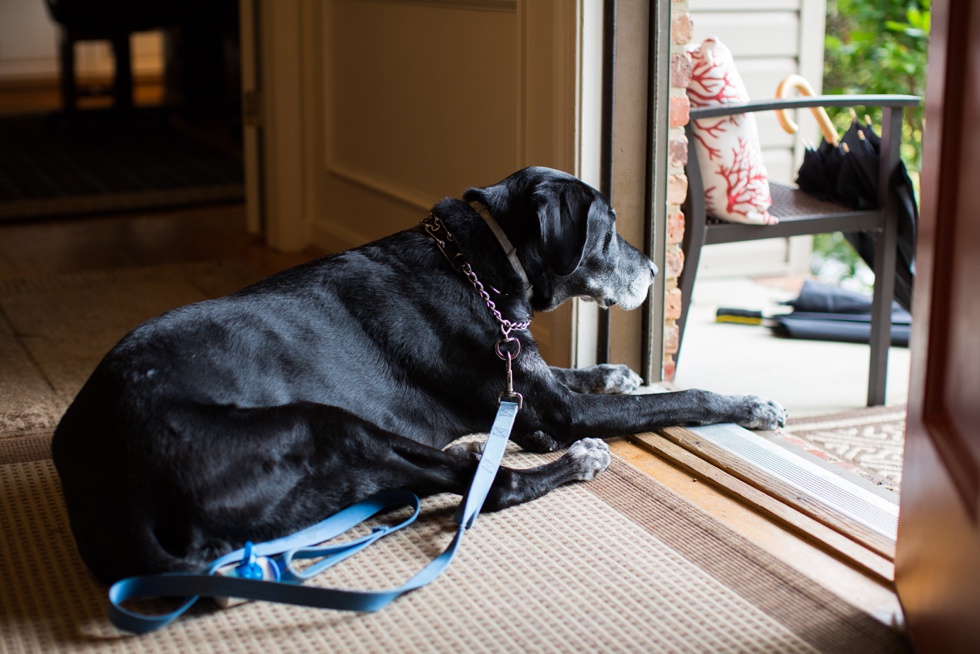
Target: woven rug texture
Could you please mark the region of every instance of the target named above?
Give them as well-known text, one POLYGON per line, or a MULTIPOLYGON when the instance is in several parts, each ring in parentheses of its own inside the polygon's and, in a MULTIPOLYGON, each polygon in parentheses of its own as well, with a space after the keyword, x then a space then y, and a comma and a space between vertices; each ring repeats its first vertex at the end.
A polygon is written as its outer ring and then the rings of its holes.
MULTIPOLYGON (((88 651, 196 652, 200 651, 499 652, 530 651, 658 652, 909 652, 906 639, 761 550, 647 476, 618 460, 593 482, 566 486, 535 502, 479 518, 450 569, 433 584, 400 599, 379 614, 354 614, 255 602, 222 611, 203 606, 161 631, 138 637, 117 632, 106 619, 106 590, 89 577, 74 548, 51 459, 25 460, 26 445, 0 467, 0 516, 5 527, 0 535, 0 563, 7 572, 0 590, 0 650, 7 652, 88 651)), ((458 497, 439 496, 425 500, 419 523, 382 541, 311 583, 346 588, 389 588, 407 579, 441 551, 453 535, 451 516, 458 497)), ((505 462, 517 468, 542 463, 545 458, 511 451, 505 462)), ((1 463, 12 442, 0 442, 1 463)), ((42 440, 35 438, 34 452, 43 454, 42 440)))
MULTIPOLYGON (((218 262, 33 279, 0 284, 0 368, 4 371, 0 388, 0 575, 0 652, 58 651, 180 653, 205 651, 496 652, 860 652, 909 652, 908 640, 737 534, 653 479, 618 459, 594 481, 566 486, 536 502, 480 517, 450 569, 431 585, 402 598, 378 614, 354 614, 255 602, 220 612, 205 605, 161 631, 138 637, 117 632, 106 618, 106 591, 87 574, 73 543, 56 474, 49 456, 50 434, 62 410, 104 352, 133 325, 173 306, 226 293, 252 280, 243 268, 218 262)), ((424 500, 421 520, 314 580, 315 585, 383 589, 401 584, 443 550, 452 535, 451 513, 459 498, 443 495, 424 500)), ((510 448, 504 464, 519 467, 538 465, 551 458, 510 448)))
POLYGON ((21 219, 99 212, 139 210, 223 201, 238 201, 244 197, 243 162, 240 154, 207 141, 188 130, 167 122, 163 117, 151 116, 112 119, 94 114, 87 119, 60 125, 55 116, 21 115, 0 117, 0 220, 21 219))

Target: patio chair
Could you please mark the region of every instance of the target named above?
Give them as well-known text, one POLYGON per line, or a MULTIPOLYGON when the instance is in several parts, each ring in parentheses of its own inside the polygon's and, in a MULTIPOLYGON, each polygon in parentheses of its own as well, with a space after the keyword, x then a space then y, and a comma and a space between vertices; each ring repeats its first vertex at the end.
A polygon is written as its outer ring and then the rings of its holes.
POLYGON ((872 232, 876 234, 874 266, 875 282, 872 309, 869 376, 867 402, 869 406, 884 404, 888 353, 891 337, 891 305, 894 293, 897 231, 897 204, 891 181, 900 163, 899 150, 904 107, 917 106, 920 98, 913 96, 885 95, 846 96, 846 95, 791 98, 697 108, 691 109, 691 120, 687 128, 689 143, 695 142, 690 131, 695 120, 752 112, 819 107, 882 107, 882 139, 878 205, 875 209, 858 211, 839 204, 818 200, 791 186, 769 183, 773 203, 769 211, 780 220, 775 225, 756 225, 725 222, 707 215, 703 183, 695 147, 690 148, 686 171, 689 187, 685 210, 686 222, 682 248, 686 260, 678 283, 682 293, 681 317, 677 321, 680 339, 675 361, 678 361, 702 247, 706 245, 837 232, 872 232))

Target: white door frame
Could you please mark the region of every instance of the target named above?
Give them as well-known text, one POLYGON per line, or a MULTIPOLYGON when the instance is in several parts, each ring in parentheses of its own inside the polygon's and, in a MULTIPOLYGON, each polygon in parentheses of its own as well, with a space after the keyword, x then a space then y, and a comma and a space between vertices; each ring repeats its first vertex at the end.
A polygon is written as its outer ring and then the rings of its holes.
POLYGON ((267 245, 279 251, 298 251, 310 246, 310 211, 316 206, 311 200, 313 186, 308 181, 313 172, 305 163, 313 151, 304 135, 311 96, 308 92, 310 78, 316 71, 314 28, 309 19, 315 10, 315 0, 239 0, 242 50, 243 105, 245 114, 244 144, 247 224, 250 232, 263 235, 267 245))

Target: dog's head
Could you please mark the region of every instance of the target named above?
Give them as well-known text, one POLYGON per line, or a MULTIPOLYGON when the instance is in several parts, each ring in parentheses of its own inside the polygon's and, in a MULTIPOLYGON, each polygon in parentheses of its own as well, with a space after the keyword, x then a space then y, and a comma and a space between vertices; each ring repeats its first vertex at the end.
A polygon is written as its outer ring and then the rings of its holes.
POLYGON ((464 195, 465 200, 482 202, 512 240, 533 287, 532 307, 542 312, 553 309, 572 296, 594 300, 604 307, 619 305, 626 309, 636 308, 643 302, 657 270, 652 260, 616 234, 615 213, 600 193, 571 175, 548 168, 532 167, 519 171, 490 187, 469 189, 464 195))

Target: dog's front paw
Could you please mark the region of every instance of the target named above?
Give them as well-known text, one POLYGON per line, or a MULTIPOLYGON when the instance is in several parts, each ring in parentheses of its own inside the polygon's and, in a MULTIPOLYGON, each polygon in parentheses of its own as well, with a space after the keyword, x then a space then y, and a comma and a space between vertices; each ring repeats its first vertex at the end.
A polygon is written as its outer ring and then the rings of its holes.
POLYGON ((599 364, 606 370, 606 374, 603 387, 595 392, 610 394, 628 394, 636 392, 643 383, 642 377, 625 365, 617 364, 599 364))
POLYGON ((762 397, 748 395, 741 398, 745 405, 745 419, 739 422, 740 426, 750 429, 759 430, 771 430, 785 426, 787 412, 780 404, 762 397))
POLYGON ((610 465, 611 457, 609 447, 602 439, 586 438, 572 444, 564 456, 572 460, 579 467, 578 474, 574 475, 576 479, 584 481, 593 479, 598 474, 605 470, 610 465))
POLYGON ((627 394, 636 392, 643 383, 642 378, 627 366, 620 364, 599 364, 578 371, 582 385, 581 392, 600 394, 627 394))

